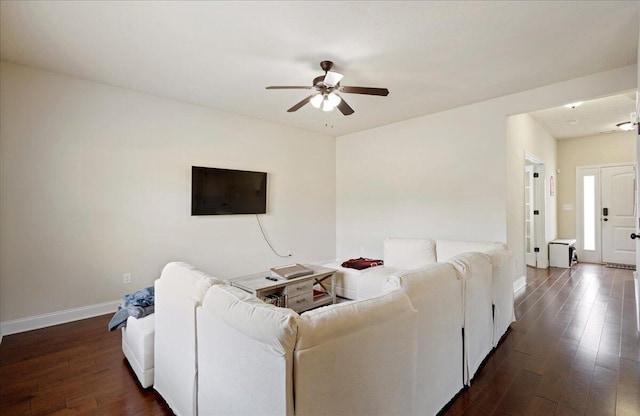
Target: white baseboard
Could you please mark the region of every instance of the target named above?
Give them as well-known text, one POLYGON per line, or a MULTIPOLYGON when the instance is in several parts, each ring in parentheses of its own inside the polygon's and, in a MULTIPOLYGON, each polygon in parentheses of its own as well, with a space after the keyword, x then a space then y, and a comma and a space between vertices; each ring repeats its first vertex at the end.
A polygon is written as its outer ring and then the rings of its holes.
POLYGON ((98 316, 115 312, 122 301, 118 300, 97 304, 91 305, 55 312, 8 321, 0 322, 0 344, 3 336, 32 330, 98 316))
POLYGON ((525 276, 521 276, 521 277, 514 281, 513 286, 514 293, 526 286, 526 278, 525 276))

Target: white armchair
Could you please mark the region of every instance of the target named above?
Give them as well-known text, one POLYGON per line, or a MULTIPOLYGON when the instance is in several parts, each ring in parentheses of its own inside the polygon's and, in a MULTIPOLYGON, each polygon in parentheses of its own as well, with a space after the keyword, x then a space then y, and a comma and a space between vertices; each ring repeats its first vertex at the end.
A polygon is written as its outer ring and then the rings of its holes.
POLYGON ((178 416, 192 416, 197 414, 196 396, 197 392, 196 321, 196 307, 200 305, 208 289, 215 284, 223 284, 223 281, 209 276, 186 263, 174 262, 166 265, 160 277, 155 283, 155 361, 154 388, 178 416))

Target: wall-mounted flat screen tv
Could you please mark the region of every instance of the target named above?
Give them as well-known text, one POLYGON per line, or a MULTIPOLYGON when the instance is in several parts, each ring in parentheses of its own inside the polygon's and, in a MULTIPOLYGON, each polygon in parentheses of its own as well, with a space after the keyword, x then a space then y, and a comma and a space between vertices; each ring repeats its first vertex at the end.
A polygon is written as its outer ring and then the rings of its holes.
POLYGON ((191 215, 220 215, 243 214, 266 214, 267 174, 268 173, 192 166, 192 192, 191 215))

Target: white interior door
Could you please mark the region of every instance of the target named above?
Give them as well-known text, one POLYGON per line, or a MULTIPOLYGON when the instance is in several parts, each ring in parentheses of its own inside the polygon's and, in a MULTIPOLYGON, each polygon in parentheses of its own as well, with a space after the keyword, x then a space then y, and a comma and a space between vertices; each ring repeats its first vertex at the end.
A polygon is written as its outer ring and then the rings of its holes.
POLYGON ((535 242, 535 228, 534 207, 534 200, 535 202, 533 175, 534 171, 534 165, 525 165, 525 250, 526 264, 529 266, 536 267, 536 253, 534 252, 535 242))
POLYGON ((636 208, 635 182, 636 176, 635 166, 631 165, 619 166, 601 167, 601 188, 602 262, 618 264, 636 265, 636 257, 635 242, 628 237, 636 230, 635 224, 636 208))

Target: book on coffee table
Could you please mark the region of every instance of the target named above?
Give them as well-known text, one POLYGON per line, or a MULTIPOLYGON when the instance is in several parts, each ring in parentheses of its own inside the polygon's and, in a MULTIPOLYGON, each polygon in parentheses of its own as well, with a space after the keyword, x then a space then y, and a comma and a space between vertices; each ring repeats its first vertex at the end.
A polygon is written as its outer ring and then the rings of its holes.
POLYGON ((273 276, 284 279, 290 279, 310 275, 314 273, 311 269, 299 264, 293 264, 289 265, 275 267, 270 269, 273 276))

